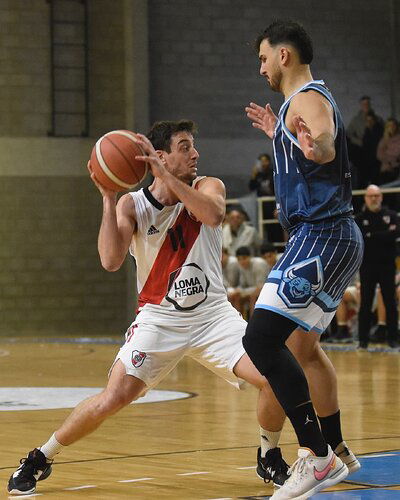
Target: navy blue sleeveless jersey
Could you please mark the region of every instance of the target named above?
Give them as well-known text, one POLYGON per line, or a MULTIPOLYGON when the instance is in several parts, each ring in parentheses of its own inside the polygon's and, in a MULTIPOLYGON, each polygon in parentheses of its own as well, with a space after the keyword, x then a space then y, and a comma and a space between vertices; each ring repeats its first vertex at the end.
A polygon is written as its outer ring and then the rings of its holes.
POLYGON ((280 109, 274 135, 273 144, 275 162, 274 171, 274 180, 277 209, 281 225, 290 231, 300 223, 305 222, 317 222, 350 214, 352 210, 351 197, 351 176, 347 151, 345 128, 338 107, 329 91, 322 80, 309 82, 300 88, 285 101, 280 109), (335 132, 335 159, 331 162, 321 165, 305 158, 296 137, 289 131, 285 124, 285 117, 292 98, 299 92, 306 92, 311 90, 319 92, 331 103, 334 112, 335 132))

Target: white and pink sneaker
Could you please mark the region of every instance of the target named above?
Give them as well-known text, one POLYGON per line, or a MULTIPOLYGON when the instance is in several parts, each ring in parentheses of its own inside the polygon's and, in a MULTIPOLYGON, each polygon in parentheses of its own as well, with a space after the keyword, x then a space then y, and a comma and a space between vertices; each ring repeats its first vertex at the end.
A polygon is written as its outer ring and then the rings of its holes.
POLYGON ((270 500, 302 500, 310 498, 313 495, 322 490, 338 483, 347 477, 349 471, 347 467, 328 445, 328 453, 326 457, 317 457, 310 449, 302 448, 298 450, 298 458, 289 470, 289 477, 281 488, 274 493, 270 500))

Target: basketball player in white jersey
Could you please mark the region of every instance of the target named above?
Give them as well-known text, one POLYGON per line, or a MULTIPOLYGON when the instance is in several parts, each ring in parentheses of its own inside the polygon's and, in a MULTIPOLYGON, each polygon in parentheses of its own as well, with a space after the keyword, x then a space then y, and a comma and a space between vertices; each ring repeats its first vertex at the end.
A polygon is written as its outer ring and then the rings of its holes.
MULTIPOLYGON (((36 490, 36 482, 50 476, 52 460, 61 450, 94 431, 104 420, 154 387, 172 370, 184 355, 188 355, 235 386, 239 387, 239 377, 260 388, 258 413, 263 447, 267 446, 265 437, 276 443, 285 417, 266 381, 256 369, 245 352, 241 342, 247 324, 228 301, 223 284, 221 264, 222 242, 221 224, 225 213, 225 188, 220 180, 210 177, 197 177, 197 161, 199 156, 194 146, 194 124, 190 121, 156 123, 149 134, 149 139, 137 133, 137 141, 146 154, 142 159, 150 164, 154 178, 151 187, 123 195, 117 203, 115 193, 106 189, 91 175, 103 198, 103 214, 98 241, 98 249, 103 267, 109 271, 116 271, 122 266, 128 251, 136 258, 139 301, 138 315, 126 334, 126 342, 119 352, 111 369, 107 387, 99 394, 80 403, 66 420, 44 445, 31 451, 9 480, 8 491, 12 494, 30 494, 36 490)), ((284 483, 288 466, 282 459, 279 448, 270 445, 273 462, 271 469, 257 471, 262 478, 274 481, 278 486, 284 483)))

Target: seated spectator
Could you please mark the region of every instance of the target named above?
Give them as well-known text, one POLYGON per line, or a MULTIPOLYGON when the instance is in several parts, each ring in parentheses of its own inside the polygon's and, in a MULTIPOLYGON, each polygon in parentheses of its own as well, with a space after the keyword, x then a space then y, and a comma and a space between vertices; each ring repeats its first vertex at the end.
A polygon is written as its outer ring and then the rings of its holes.
MULTIPOLYGON (((370 337, 370 341, 374 343, 384 343, 387 339, 388 334, 386 320, 386 310, 384 301, 381 290, 379 285, 377 285, 373 309, 373 311, 376 307, 376 312, 377 320, 376 327, 370 337)), ((395 282, 396 290, 396 296, 397 308, 399 308, 400 302, 400 271, 396 270, 395 282)))
POLYGON ((229 255, 227 249, 223 246, 222 252, 222 256, 221 261, 222 267, 223 283, 226 290, 228 299, 235 308, 240 312, 241 310, 241 304, 240 293, 238 289, 239 281, 239 265, 236 257, 229 255))
POLYGON ((257 162, 253 169, 251 178, 249 182, 249 187, 250 191, 256 191, 257 196, 266 196, 274 194, 273 185, 273 170, 270 156, 265 153, 260 155, 259 156, 257 162))
POLYGON ((376 309, 377 321, 376 326, 370 336, 370 343, 382 343, 386 341, 387 335, 386 314, 386 310, 383 299, 381 290, 379 284, 376 289, 375 297, 374 301, 373 312, 376 305, 376 309))
POLYGON ((268 275, 269 273, 276 263, 278 259, 278 253, 276 248, 273 244, 266 242, 265 242, 261 245, 260 250, 260 255, 268 265, 268 275))
POLYGON ((229 255, 235 255, 238 248, 245 246, 249 248, 252 255, 257 255, 259 250, 260 243, 260 239, 256 229, 252 226, 245 222, 245 215, 243 211, 235 208, 229 211, 226 218, 227 222, 222 228, 223 245, 228 251, 229 255))
POLYGON ((343 296, 342 300, 337 309, 335 318, 337 326, 336 332, 329 337, 326 341, 328 342, 349 343, 353 341, 353 336, 352 334, 356 327, 355 322, 359 309, 360 301, 360 284, 357 277, 350 286, 347 287, 343 296))
MULTIPOLYGON (((360 305, 360 284, 358 274, 357 279, 347 288, 343 296, 342 300, 337 309, 335 318, 337 327, 335 332, 325 340, 329 343, 348 343, 353 342, 356 333, 357 325, 357 317, 360 305)), ((376 315, 376 326, 373 333, 370 338, 370 342, 378 343, 385 342, 387 332, 386 321, 386 312, 381 292, 379 285, 377 285, 371 312, 376 315)))
POLYGON ((377 154, 377 159, 381 162, 380 175, 380 184, 391 182, 399 177, 400 169, 400 127, 398 121, 394 118, 390 118, 386 121, 383 136, 378 145, 377 154))
POLYGON ((236 252, 236 256, 239 266, 239 285, 237 289, 240 294, 241 306, 241 313, 247 320, 253 312, 255 303, 264 284, 269 268, 266 262, 261 257, 252 257, 249 247, 240 247, 236 252))

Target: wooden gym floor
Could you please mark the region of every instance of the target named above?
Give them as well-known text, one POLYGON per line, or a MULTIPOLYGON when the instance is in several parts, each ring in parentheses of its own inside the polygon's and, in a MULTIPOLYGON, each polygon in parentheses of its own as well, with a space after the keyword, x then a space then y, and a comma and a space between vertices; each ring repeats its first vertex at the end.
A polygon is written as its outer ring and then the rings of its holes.
MULTIPOLYGON (((59 454, 50 479, 39 483, 36 495, 45 499, 204 499, 265 498, 272 494, 272 487, 256 478, 254 467, 259 437, 255 413, 256 391, 251 387, 239 392, 190 359, 185 359, 158 388, 187 392, 195 396, 181 400, 131 405, 107 421, 93 434, 59 454)), ((339 498, 400 498, 400 353, 343 351, 332 350, 329 354, 338 371, 342 415, 345 438, 355 453, 367 456, 362 460, 364 476, 353 476, 330 491, 316 496, 325 500, 339 498)), ((106 343, 94 339, 76 343, 71 339, 57 341, 28 339, 3 339, 0 345, 1 388, 11 388, 0 403, 0 410, 14 405, 14 410, 0 411, 1 444, 0 477, 5 499, 8 478, 27 451, 42 444, 72 410, 60 409, 18 410, 14 387, 102 387, 106 384, 107 372, 118 348, 118 338, 106 343)), ((290 425, 286 425, 282 434, 281 445, 286 460, 291 463, 296 457, 296 440, 290 425)))

